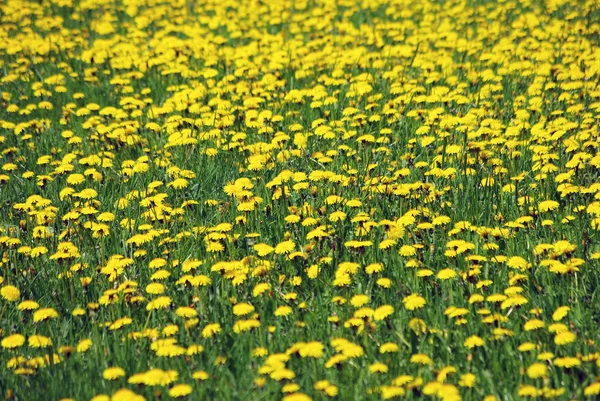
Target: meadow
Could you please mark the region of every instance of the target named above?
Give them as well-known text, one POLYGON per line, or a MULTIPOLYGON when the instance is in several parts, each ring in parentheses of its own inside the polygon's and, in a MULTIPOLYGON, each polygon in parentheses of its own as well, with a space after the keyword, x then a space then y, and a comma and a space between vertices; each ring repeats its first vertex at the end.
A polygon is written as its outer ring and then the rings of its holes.
POLYGON ((388 0, 38 0, 0 0, 0 399, 19 401, 264 400, 592 400, 600 397, 600 3, 594 0, 388 0))

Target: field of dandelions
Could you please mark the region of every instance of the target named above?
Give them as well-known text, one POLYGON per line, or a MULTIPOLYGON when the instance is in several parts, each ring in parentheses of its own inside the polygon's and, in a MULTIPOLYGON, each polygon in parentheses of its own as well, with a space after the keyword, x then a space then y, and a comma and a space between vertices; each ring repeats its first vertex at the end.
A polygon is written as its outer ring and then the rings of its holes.
POLYGON ((600 8, 596 0, 426 0, 201 0, 0 0, 0 399, 20 401, 261 400, 592 400, 600 395, 600 8))

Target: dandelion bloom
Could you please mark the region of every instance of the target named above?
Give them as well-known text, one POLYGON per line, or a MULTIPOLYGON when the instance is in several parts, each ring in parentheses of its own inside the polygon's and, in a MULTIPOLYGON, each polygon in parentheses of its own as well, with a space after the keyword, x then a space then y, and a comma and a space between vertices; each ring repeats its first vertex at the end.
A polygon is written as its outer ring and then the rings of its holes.
POLYGON ((256 297, 271 289, 271 285, 267 283, 260 283, 256 285, 253 290, 253 296, 256 297))
POLYGON ((281 401, 311 401, 312 399, 304 393, 297 392, 284 396, 281 401))
POLYGON ((471 373, 467 373, 462 375, 461 375, 458 383, 460 387, 473 388, 476 382, 476 376, 471 373))
POLYGON ((485 345, 485 341, 479 337, 474 335, 467 338, 464 342, 464 346, 471 349, 476 347, 480 347, 485 345))
POLYGON ((600 395, 600 382, 598 381, 597 381, 587 386, 584 390, 584 395, 589 397, 593 396, 597 396, 600 395))
POLYGON ((359 294, 361 295, 356 295, 351 298, 350 303, 352 306, 356 307, 360 307, 368 303, 369 301, 369 296, 367 295, 359 294))
POLYGON ((433 365, 433 362, 431 358, 425 354, 419 353, 420 354, 415 354, 411 356, 410 361, 412 363, 418 364, 421 365, 433 365))
POLYGON ((278 255, 291 253, 295 247, 295 243, 290 240, 279 243, 275 248, 275 253, 278 255))
POLYGON ((554 359, 553 364, 556 366, 565 368, 569 369, 575 366, 580 366, 582 363, 580 359, 576 357, 561 357, 563 358, 558 358, 554 359))
POLYGON ((122 368, 118 367, 109 367, 103 371, 103 375, 102 375, 105 380, 115 380, 121 377, 125 376, 125 372, 122 368))
POLYGON ((507 262, 507 266, 515 269, 526 270, 530 265, 526 260, 521 257, 517 256, 512 256, 507 262))
POLYGON ((380 386, 380 388, 382 399, 386 400, 388 399, 392 399, 405 395, 406 391, 401 387, 396 386, 392 386, 382 385, 384 386, 380 386))
POLYGON ((146 306, 146 310, 148 311, 168 308, 172 302, 171 298, 167 296, 161 296, 149 302, 146 306))
POLYGON ((212 337, 220 332, 221 332, 221 325, 218 323, 214 323, 206 325, 202 331, 202 335, 204 338, 208 338, 212 337))
POLYGON ((524 331, 531 331, 540 329, 544 327, 545 327, 545 323, 541 320, 537 319, 530 319, 532 320, 528 320, 523 326, 524 331))
POLYGON ((11 349, 17 348, 21 346, 25 343, 25 336, 24 336, 20 334, 13 334, 2 339, 1 343, 0 344, 2 348, 11 349))
POLYGON ((111 401, 145 401, 145 398, 128 389, 123 388, 123 389, 118 390, 114 393, 113 394, 110 400, 111 401))
POLYGON ((265 243, 254 244, 253 248, 257 253, 259 256, 263 257, 271 253, 276 249, 265 243))
POLYGON ((560 205, 558 202, 551 200, 547 200, 540 202, 538 205, 538 210, 543 213, 545 212, 557 210, 558 209, 560 205))
POLYGON ((384 373, 388 372, 389 369, 387 365, 386 364, 377 362, 370 365, 369 366, 369 372, 372 373, 384 373))
POLYGON ((0 295, 6 300, 10 302, 14 302, 18 300, 19 299, 21 294, 20 290, 16 287, 11 285, 5 285, 7 286, 3 286, 0 290, 0 295))
POLYGON ((252 355, 256 357, 260 357, 268 355, 269 352, 268 349, 267 349, 263 347, 257 347, 252 351, 252 355))
POLYGON ((527 352, 536 349, 536 345, 534 343, 530 342, 525 342, 518 347, 518 350, 521 352, 527 352))
POLYGON ((312 341, 301 346, 299 352, 300 356, 304 358, 305 357, 320 358, 324 355, 324 345, 317 341, 312 341))
POLYGON ((194 379, 203 381, 208 379, 209 377, 208 373, 204 371, 196 371, 192 374, 192 378, 194 379))
POLYGON ((562 306, 558 308, 557 308, 555 312, 553 313, 552 317, 554 321, 559 321, 561 320, 567 315, 571 308, 567 306, 562 306))
POLYGON ((33 317, 34 322, 39 322, 47 320, 47 319, 56 318, 59 316, 58 314, 54 309, 50 308, 41 308, 43 309, 39 309, 34 312, 33 317))
POLYGON ((411 294, 403 299, 403 303, 406 309, 411 311, 414 310, 422 308, 427 302, 426 302, 425 298, 424 298, 417 294, 411 294))
POLYGON ((32 348, 43 348, 51 346, 53 344, 51 339, 47 337, 40 335, 31 335, 28 339, 28 346, 32 348))
POLYGON ((383 320, 388 317, 394 312, 394 308, 390 305, 383 305, 379 307, 374 311, 373 318, 378 321, 383 320))
POLYGON ((540 362, 530 365, 527 369, 527 375, 528 377, 533 379, 542 378, 546 376, 548 371, 547 366, 543 363, 538 363, 540 362))
POLYGON ((384 343, 379 347, 379 351, 381 354, 388 353, 394 353, 399 351, 399 347, 397 344, 393 343, 384 343))
POLYGON ((577 338, 576 334, 570 331, 566 331, 556 334, 556 335, 554 339, 555 344, 559 345, 563 345, 573 343, 576 339, 577 338))
POLYGON ((30 300, 26 300, 19 303, 20 304, 16 307, 20 310, 24 310, 28 311, 37 309, 39 308, 39 304, 37 302, 30 300))
POLYGON ((187 384, 177 384, 169 389, 169 396, 176 398, 183 397, 188 395, 191 394, 192 390, 192 386, 191 386, 187 384))
POLYGON ((276 317, 277 316, 287 316, 292 313, 292 308, 288 306, 284 305, 277 308, 274 313, 276 317))
POLYGON ((186 318, 191 318, 195 317, 199 314, 198 313, 194 308, 188 307, 178 307, 175 312, 177 316, 183 317, 186 318))
POLYGON ((246 303, 239 303, 241 304, 236 304, 233 308, 233 314, 237 316, 242 316, 247 315, 253 312, 254 312, 255 308, 251 305, 246 303))
POLYGON ((77 350, 77 352, 85 352, 89 350, 93 344, 91 339, 82 339, 78 344, 76 348, 77 350))
POLYGON ((165 289, 164 285, 160 283, 152 283, 146 286, 146 292, 149 294, 160 294, 164 293, 165 289))
POLYGON ((438 272, 437 277, 438 279, 443 280, 447 280, 453 278, 457 276, 457 274, 454 270, 447 268, 438 272))

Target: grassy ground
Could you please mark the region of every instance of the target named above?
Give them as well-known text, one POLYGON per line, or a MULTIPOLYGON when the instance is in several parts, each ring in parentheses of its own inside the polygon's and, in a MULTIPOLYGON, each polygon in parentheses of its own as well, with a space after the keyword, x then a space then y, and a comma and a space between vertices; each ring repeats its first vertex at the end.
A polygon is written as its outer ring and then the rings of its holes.
POLYGON ((318 1, 4 0, 0 2, 0 166, 0 396, 10 400, 151 400, 186 399, 287 400, 440 399, 444 400, 595 399, 600 393, 600 298, 600 156, 598 152, 600 105, 600 7, 596 1, 318 1))

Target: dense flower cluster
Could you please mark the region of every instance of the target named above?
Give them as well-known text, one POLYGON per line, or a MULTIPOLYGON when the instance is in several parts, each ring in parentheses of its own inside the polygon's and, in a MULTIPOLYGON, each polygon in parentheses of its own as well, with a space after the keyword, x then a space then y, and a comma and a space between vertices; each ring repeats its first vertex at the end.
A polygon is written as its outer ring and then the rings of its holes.
POLYGON ((0 5, 0 213, 0 387, 7 398, 112 401, 165 399, 389 399, 492 400, 529 398, 594 399, 600 395, 600 320, 598 290, 600 283, 600 5, 594 0, 419 1, 397 0, 201 0, 4 0, 0 5))

